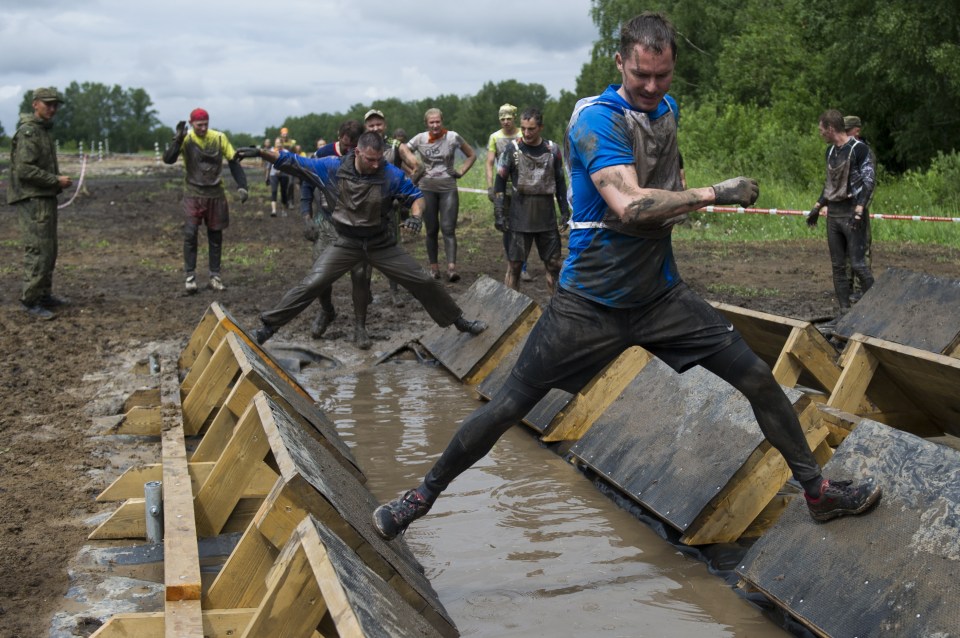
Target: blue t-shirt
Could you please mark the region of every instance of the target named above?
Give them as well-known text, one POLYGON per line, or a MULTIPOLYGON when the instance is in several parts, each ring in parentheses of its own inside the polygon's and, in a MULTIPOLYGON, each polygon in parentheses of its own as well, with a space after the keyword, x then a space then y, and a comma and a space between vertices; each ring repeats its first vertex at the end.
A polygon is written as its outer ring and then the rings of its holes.
MULTIPOLYGON (((606 228, 570 229, 568 252, 558 283, 566 290, 610 307, 640 307, 653 300, 681 281, 673 256, 670 235, 660 239, 639 238, 606 228)), ((625 113, 636 110, 617 93, 619 85, 611 85, 599 96, 584 99, 578 102, 568 130, 569 160, 571 175, 573 222, 601 222, 608 213, 608 207, 593 182, 591 175, 604 168, 621 165, 635 166, 634 142, 626 124, 625 113)), ((646 114, 653 122, 664 116, 678 118, 677 104, 672 97, 666 95, 656 110, 646 114)))

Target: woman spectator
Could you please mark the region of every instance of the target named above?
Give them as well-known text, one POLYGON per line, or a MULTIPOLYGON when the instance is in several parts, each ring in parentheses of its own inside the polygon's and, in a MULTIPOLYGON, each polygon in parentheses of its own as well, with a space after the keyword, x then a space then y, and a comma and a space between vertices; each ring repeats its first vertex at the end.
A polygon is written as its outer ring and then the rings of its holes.
POLYGON ((476 154, 470 145, 457 133, 444 128, 442 111, 432 107, 425 112, 426 131, 415 135, 408 143, 409 148, 422 156, 425 172, 417 184, 424 195, 425 205, 423 219, 426 230, 426 245, 431 273, 436 280, 440 278, 438 258, 438 235, 442 231, 447 262, 447 280, 454 283, 461 278, 456 269, 457 246, 456 231, 459 209, 459 199, 456 181, 470 170, 476 159, 476 154), (454 168, 456 149, 461 149, 466 158, 459 171, 454 168))

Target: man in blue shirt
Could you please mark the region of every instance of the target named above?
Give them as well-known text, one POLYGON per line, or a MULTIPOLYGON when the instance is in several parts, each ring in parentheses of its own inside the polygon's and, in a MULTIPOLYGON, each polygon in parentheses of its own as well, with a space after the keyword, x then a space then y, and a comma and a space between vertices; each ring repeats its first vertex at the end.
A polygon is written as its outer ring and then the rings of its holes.
POLYGON ((262 326, 255 331, 255 339, 261 344, 310 305, 319 294, 358 263, 370 264, 409 290, 439 326, 454 325, 460 331, 479 335, 487 326, 480 320, 466 320, 459 307, 439 282, 433 279, 399 244, 389 212, 395 198, 411 201, 411 216, 404 224, 410 231, 420 232, 423 206, 422 194, 399 168, 383 162, 384 140, 380 134, 368 132, 360 136, 356 149, 343 157, 308 158, 284 151, 280 152, 253 147, 238 149, 240 158, 261 157, 271 162, 278 170, 301 177, 322 189, 332 209, 331 216, 338 235, 336 242, 326 247, 316 260, 310 272, 301 282, 286 293, 275 308, 260 314, 262 326))
POLYGON ((616 62, 623 84, 609 87, 602 95, 578 102, 567 131, 573 198, 573 212, 569 250, 556 294, 531 333, 510 376, 491 401, 469 415, 420 485, 374 511, 373 522, 382 537, 392 539, 425 513, 452 480, 488 453, 502 434, 527 414, 552 387, 575 393, 628 347, 639 344, 679 372, 699 364, 730 383, 749 400, 763 434, 783 456, 805 492, 811 516, 818 521, 865 512, 880 498, 880 488, 871 481, 861 485, 825 480, 804 436, 793 407, 767 366, 749 349, 732 325, 681 281, 673 256, 670 231, 689 212, 710 204, 750 206, 759 195, 756 181, 741 176, 710 187, 682 190, 676 134, 676 104, 667 97, 677 56, 673 25, 661 14, 643 13, 622 26, 616 62))

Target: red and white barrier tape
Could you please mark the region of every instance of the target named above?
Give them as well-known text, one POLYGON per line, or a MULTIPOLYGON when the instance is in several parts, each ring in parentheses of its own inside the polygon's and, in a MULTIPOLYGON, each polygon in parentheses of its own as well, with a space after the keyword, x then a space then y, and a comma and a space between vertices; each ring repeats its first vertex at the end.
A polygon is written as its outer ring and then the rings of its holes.
MULTIPOLYGON (((745 208, 741 207, 724 207, 711 205, 702 208, 701 211, 709 212, 747 214, 776 215, 807 216, 807 211, 794 210, 774 209, 745 208)), ((912 215, 903 215, 877 214, 873 213, 868 216, 873 219, 916 221, 947 222, 951 222, 960 223, 960 218, 912 215)))

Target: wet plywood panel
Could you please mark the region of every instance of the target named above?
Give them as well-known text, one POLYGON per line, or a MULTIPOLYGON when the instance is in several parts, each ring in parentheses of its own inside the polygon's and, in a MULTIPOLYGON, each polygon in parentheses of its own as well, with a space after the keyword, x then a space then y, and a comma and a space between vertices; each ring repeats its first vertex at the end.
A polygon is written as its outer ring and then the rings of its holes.
POLYGON ((874 511, 864 516, 840 518, 820 525, 812 521, 801 498, 790 504, 776 525, 753 545, 736 572, 821 636, 956 636, 960 627, 960 609, 952 601, 960 575, 960 452, 865 419, 838 448, 825 469, 826 477, 853 478, 871 476, 881 483, 885 493, 874 511))
POLYGON ((897 268, 889 268, 876 278, 874 285, 853 308, 836 323, 835 334, 847 340, 857 333, 932 352, 953 355, 957 347, 957 338, 960 333, 960 281, 941 278, 897 268))
POLYGON ((502 358, 498 365, 477 385, 476 389, 478 393, 483 399, 490 400, 499 390, 507 380, 515 365, 531 333, 527 332, 514 348, 502 358))
MULTIPOLYGON (((681 376, 658 359, 652 359, 572 448, 572 453, 631 498, 651 510, 679 531, 686 531, 702 511, 719 495, 765 440, 757 424, 748 401, 728 384, 702 368, 696 367, 681 376)), ((803 398, 797 390, 785 390, 795 404, 803 398)), ((782 483, 769 486, 771 499, 782 483)))
MULTIPOLYGON (((539 313, 539 309, 534 301, 524 295, 505 286, 489 277, 482 276, 457 300, 467 319, 482 319, 489 326, 484 332, 476 336, 460 332, 452 325, 445 328, 434 327, 420 338, 420 343, 446 368, 460 380, 465 380, 487 362, 492 368, 513 349, 501 351, 500 345, 510 345, 523 336, 515 333, 521 325, 528 331, 533 324, 525 321, 533 312, 539 313)), ((482 382, 481 378, 473 382, 482 382)))
POLYGON ((338 635, 345 636, 440 637, 439 633, 417 613, 386 583, 365 564, 352 549, 315 517, 310 516, 299 527, 297 536, 304 549, 318 583, 329 614, 336 626, 338 635))

